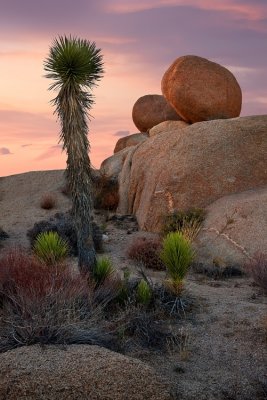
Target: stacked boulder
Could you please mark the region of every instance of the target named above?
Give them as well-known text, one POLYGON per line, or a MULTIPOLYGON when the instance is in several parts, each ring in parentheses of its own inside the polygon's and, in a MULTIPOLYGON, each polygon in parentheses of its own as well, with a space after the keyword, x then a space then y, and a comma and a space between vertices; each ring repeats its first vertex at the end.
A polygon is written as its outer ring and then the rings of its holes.
POLYGON ((159 231, 161 227, 162 217, 175 209, 186 210, 191 207, 202 208, 207 206, 216 200, 226 195, 262 187, 267 184, 267 170, 266 166, 267 144, 267 115, 197 123, 181 129, 166 131, 149 139, 131 153, 131 158, 127 157, 119 177, 119 187, 121 200, 117 212, 124 214, 134 213, 137 218, 140 228, 149 231, 159 231))
POLYGON ((147 136, 147 134, 145 133, 138 133, 130 135, 120 138, 117 142, 114 149, 114 154, 122 150, 131 146, 134 146, 146 140, 147 136))
POLYGON ((167 100, 161 95, 154 94, 152 95, 146 95, 139 98, 136 102, 133 107, 132 113, 132 117, 133 121, 137 128, 141 132, 147 132, 156 125, 164 121, 171 120, 178 121, 182 119, 176 112, 167 100))
POLYGON ((116 144, 114 150, 114 154, 106 159, 101 163, 100 169, 100 173, 113 181, 117 181, 119 175, 121 171, 126 158, 128 154, 133 148, 142 143, 149 137, 146 133, 136 133, 119 139, 116 144))
MULTIPOLYGON (((148 137, 142 142, 119 151, 117 155, 122 154, 123 161, 118 172, 119 190, 119 204, 116 212, 123 214, 135 214, 141 229, 156 232, 160 230, 163 216, 175 210, 186 210, 193 207, 206 208, 211 212, 213 203, 228 196, 244 193, 243 199, 248 191, 257 196, 258 190, 267 189, 267 170, 266 166, 267 144, 267 115, 239 117, 242 104, 242 93, 238 82, 230 71, 218 64, 197 56, 184 56, 175 60, 165 73, 162 80, 162 91, 164 96, 150 95, 141 97, 133 106, 133 120, 140 131, 148 132, 148 137)), ((259 250, 267 248, 267 232, 257 244, 259 250)), ((262 212, 253 214, 255 219, 260 215, 267 215, 267 206, 259 200, 262 212)), ((211 230, 211 226, 206 226, 206 238, 211 230)), ((255 246, 250 246, 248 253, 255 250, 255 246)), ((242 242, 242 238, 237 238, 236 243, 242 242)), ((233 242, 229 239, 227 244, 232 246, 233 242)), ((220 216, 220 221, 224 220, 225 216, 220 216)), ((202 244, 208 241, 203 239, 202 244)), ((233 205, 236 200, 231 200, 233 205)), ((253 226, 258 226, 255 221, 253 226)), ((233 256, 233 260, 239 259, 233 256)), ((218 232, 222 229, 217 227, 218 232)))
POLYGON ((192 123, 220 119, 234 118, 240 115, 242 103, 242 93, 239 85, 233 74, 229 70, 218 64, 201 57, 188 55, 176 59, 164 74, 161 85, 163 95, 185 122, 192 123))

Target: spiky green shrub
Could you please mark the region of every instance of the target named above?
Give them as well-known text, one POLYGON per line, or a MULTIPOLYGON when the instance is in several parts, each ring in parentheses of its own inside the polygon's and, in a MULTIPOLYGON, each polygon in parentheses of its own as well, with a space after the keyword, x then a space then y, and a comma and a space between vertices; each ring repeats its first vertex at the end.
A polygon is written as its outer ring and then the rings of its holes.
MULTIPOLYGON (((78 255, 77 234, 73 217, 69 211, 64 213, 57 213, 51 217, 47 220, 43 220, 35 223, 32 228, 27 231, 27 235, 30 241, 31 247, 33 248, 36 239, 39 234, 45 232, 52 231, 57 232, 62 239, 66 240, 69 246, 70 254, 76 256, 78 255)), ((103 244, 102 231, 98 225, 92 220, 93 238, 95 250, 99 253, 103 251, 103 244)))
POLYGON ((194 240, 201 228, 201 226, 205 218, 205 210, 192 208, 186 211, 177 210, 172 213, 167 215, 163 217, 162 231, 162 235, 164 236, 171 232, 182 232, 185 237, 190 241, 194 240))
POLYGON ((103 256, 98 258, 95 266, 93 270, 93 277, 95 281, 98 285, 104 282, 105 280, 113 275, 115 271, 113 265, 111 261, 108 257, 103 256))
POLYGON ((130 279, 131 273, 129 269, 127 268, 126 267, 123 271, 123 277, 120 281, 120 283, 118 293, 116 299, 117 303, 121 305, 125 305, 129 300, 130 293, 129 286, 130 279))
POLYGON ((152 292, 149 285, 148 284, 143 278, 139 283, 137 287, 137 291, 136 294, 137 298, 137 302, 144 305, 148 305, 150 303, 152 296, 152 292))
POLYGON ((165 282, 167 287, 176 294, 179 295, 183 287, 183 282, 192 261, 193 261, 194 255, 190 242, 183 236, 181 232, 172 232, 167 235, 163 241, 163 249, 160 255, 161 258, 166 267, 169 278, 165 282))
POLYGON ((64 260, 68 256, 69 248, 67 242, 60 237, 57 232, 48 231, 50 232, 45 232, 38 235, 34 244, 33 249, 34 252, 37 257, 44 262, 49 265, 54 265, 64 260))

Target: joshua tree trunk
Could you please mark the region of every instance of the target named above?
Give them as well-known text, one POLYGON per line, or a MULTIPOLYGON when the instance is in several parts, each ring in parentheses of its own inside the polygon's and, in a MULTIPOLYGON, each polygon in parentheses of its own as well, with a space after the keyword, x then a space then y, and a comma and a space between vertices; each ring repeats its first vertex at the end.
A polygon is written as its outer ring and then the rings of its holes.
POLYGON ((94 247, 92 227, 92 221, 91 217, 92 213, 92 202, 91 198, 92 188, 92 183, 90 173, 90 169, 89 156, 86 164, 86 160, 80 159, 74 169, 72 164, 73 160, 69 156, 67 162, 68 166, 66 172, 67 181, 71 189, 72 201, 72 213, 74 220, 77 236, 78 257, 80 270, 86 272, 91 271, 96 262, 96 255, 94 247))
POLYGON ((63 104, 67 96, 68 100, 61 109, 61 117, 62 131, 66 132, 65 137, 64 147, 67 153, 67 160, 66 179, 71 192, 72 200, 72 213, 76 229, 79 264, 80 270, 87 272, 93 268, 96 262, 96 255, 93 242, 92 223, 92 184, 90 160, 88 154, 89 148, 89 144, 87 136, 87 124, 86 119, 81 102, 81 92, 79 92, 79 102, 76 93, 78 88, 74 87, 74 91, 69 88, 63 87, 60 91, 58 97, 63 104), (85 133, 78 136, 77 131, 85 133))

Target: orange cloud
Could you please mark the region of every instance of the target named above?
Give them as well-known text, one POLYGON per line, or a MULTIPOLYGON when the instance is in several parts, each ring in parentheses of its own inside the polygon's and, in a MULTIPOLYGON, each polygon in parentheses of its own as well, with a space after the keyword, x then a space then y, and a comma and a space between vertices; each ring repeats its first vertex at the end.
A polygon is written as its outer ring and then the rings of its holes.
POLYGON ((52 157, 60 155, 62 152, 62 145, 58 145, 60 144, 49 147, 45 152, 43 152, 35 158, 35 160, 40 161, 45 160, 52 157))

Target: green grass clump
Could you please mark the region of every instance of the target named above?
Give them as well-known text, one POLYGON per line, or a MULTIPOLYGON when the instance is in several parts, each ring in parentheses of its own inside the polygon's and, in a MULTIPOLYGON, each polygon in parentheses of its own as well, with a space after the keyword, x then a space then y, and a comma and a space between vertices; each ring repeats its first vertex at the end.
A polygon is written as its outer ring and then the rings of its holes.
POLYGON ((181 232, 172 232, 167 235, 163 241, 163 249, 160 256, 163 262, 166 267, 169 278, 165 281, 166 287, 176 294, 177 296, 182 292, 184 279, 192 262, 194 257, 194 253, 191 246, 190 241, 185 238, 181 232))
POLYGON ((192 208, 186 211, 176 211, 163 217, 163 221, 162 230, 162 235, 164 236, 171 232, 180 232, 190 241, 194 240, 201 228, 201 226, 205 218, 205 210, 192 208))
POLYGON ((95 281, 98 285, 102 283, 108 278, 112 276, 114 274, 115 270, 111 261, 108 257, 103 256, 98 258, 95 266, 93 272, 93 277, 95 281))
POLYGON ((139 283, 137 287, 137 293, 136 291, 137 298, 137 302, 143 305, 147 305, 150 303, 152 296, 152 292, 147 282, 143 279, 139 282, 139 283))
POLYGON ((40 233, 37 237, 34 243, 33 250, 36 256, 47 265, 54 265, 64 260, 67 256, 69 251, 69 247, 66 241, 61 238, 57 232, 48 231, 48 232, 40 233))

